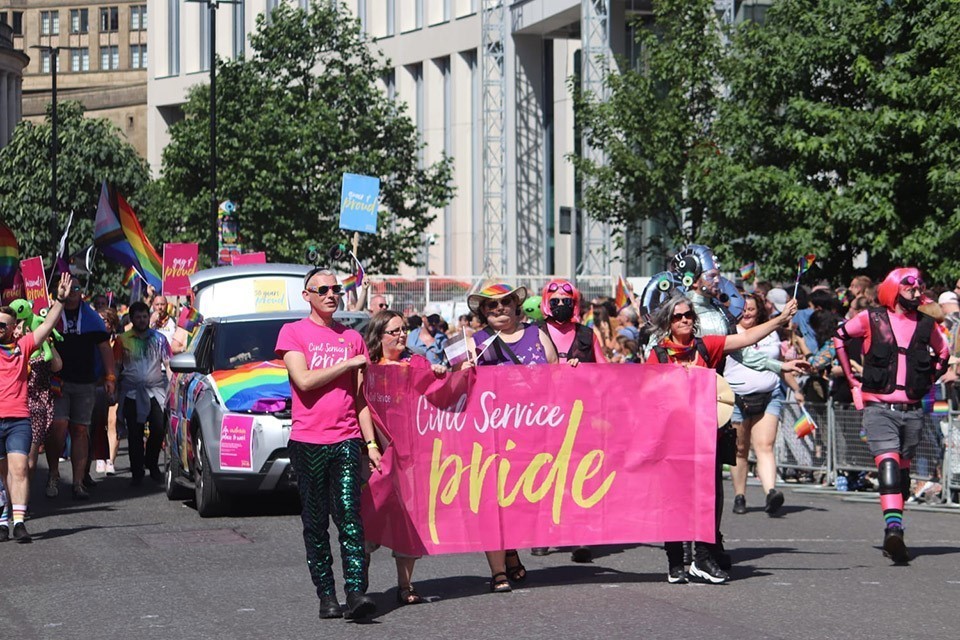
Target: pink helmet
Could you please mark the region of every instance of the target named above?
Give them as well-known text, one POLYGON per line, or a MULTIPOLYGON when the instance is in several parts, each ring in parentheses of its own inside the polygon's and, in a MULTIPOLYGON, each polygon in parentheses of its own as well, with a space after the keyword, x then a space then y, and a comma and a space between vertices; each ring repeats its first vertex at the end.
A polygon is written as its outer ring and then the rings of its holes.
POLYGON ((570 281, 563 279, 554 279, 547 283, 542 290, 540 308, 545 318, 550 318, 552 315, 549 303, 550 299, 555 296, 558 291, 563 291, 571 295, 573 299, 573 316, 570 321, 580 323, 580 309, 581 295, 579 291, 570 281))

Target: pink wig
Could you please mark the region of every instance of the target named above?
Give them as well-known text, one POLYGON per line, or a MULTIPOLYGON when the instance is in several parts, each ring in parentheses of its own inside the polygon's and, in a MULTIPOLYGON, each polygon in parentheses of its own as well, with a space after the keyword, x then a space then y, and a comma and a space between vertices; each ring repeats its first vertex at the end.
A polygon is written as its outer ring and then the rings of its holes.
MULTIPOLYGON (((892 311, 895 309, 901 281, 908 276, 912 276, 919 279, 921 278, 920 272, 917 268, 909 267, 900 267, 892 270, 877 287, 877 298, 880 304, 892 311)), ((921 303, 926 303, 926 296, 921 296, 921 303)))
POLYGON ((547 283, 544 287, 541 294, 541 303, 540 308, 545 318, 551 318, 552 316, 549 304, 550 298, 554 296, 556 292, 549 292, 550 286, 555 284, 558 292, 563 285, 567 285, 572 289, 573 307, 573 317, 570 321, 580 323, 580 309, 581 295, 579 291, 572 283, 567 280, 561 279, 554 279, 547 283))

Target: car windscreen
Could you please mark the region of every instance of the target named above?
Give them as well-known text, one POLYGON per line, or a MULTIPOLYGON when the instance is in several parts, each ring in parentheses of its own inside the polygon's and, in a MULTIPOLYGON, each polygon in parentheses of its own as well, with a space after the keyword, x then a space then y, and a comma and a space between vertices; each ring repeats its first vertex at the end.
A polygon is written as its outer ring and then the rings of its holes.
POLYGON ((279 332, 282 326, 292 321, 288 319, 273 319, 245 322, 233 322, 221 323, 217 328, 214 349, 214 370, 230 370, 254 362, 276 360, 275 348, 279 332))

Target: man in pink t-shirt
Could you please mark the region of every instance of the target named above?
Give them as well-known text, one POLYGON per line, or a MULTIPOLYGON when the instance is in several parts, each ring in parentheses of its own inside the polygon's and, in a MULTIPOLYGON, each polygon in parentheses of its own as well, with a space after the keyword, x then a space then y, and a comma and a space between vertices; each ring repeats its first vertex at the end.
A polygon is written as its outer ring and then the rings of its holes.
MULTIPOLYGON (((62 311, 62 300, 68 295, 70 286, 70 275, 63 274, 58 286, 56 299, 50 308, 44 322, 32 332, 24 335, 17 340, 13 339, 17 320, 13 309, 6 306, 0 307, 0 477, 8 489, 13 522, 13 539, 23 543, 30 542, 31 538, 25 527, 24 516, 27 508, 29 492, 28 459, 32 437, 27 385, 30 354, 50 335, 62 311)), ((0 541, 6 541, 10 536, 8 506, 3 503, 0 518, 0 541)))
POLYGON ((308 568, 320 599, 319 618, 336 618, 344 616, 336 596, 328 529, 330 514, 338 528, 347 601, 347 617, 356 619, 371 615, 375 609, 374 601, 366 595, 367 583, 363 528, 360 512, 360 475, 361 449, 367 449, 371 466, 380 469, 380 454, 374 435, 373 423, 362 393, 362 371, 369 361, 365 343, 359 333, 336 322, 333 317, 344 291, 332 272, 315 268, 306 275, 302 296, 311 306, 310 316, 286 325, 280 330, 275 351, 288 368, 292 392, 292 429, 288 449, 297 480, 302 506, 302 516, 308 568))
POLYGON ((910 464, 919 443, 924 422, 921 400, 932 385, 946 369, 949 353, 948 343, 932 318, 918 311, 925 287, 918 270, 913 268, 893 269, 878 287, 877 296, 881 307, 863 311, 840 327, 834 340, 839 361, 849 381, 856 407, 863 410, 863 425, 869 447, 878 467, 879 490, 885 525, 883 552, 896 563, 903 564, 910 560, 903 535, 903 503, 910 489, 910 464), (844 344, 847 339, 863 337, 864 366, 860 380, 854 377, 844 344))

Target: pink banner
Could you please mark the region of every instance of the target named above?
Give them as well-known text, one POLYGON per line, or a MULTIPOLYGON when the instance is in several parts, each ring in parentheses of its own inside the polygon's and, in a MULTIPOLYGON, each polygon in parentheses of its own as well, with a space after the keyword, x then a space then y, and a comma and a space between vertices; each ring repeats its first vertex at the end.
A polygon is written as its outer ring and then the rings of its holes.
POLYGON ((620 366, 585 364, 575 368, 563 365, 476 368, 438 378, 430 371, 411 367, 371 366, 365 375, 365 394, 376 421, 391 442, 384 452, 382 473, 374 473, 363 496, 365 537, 400 552, 416 555, 519 548, 714 539, 714 477, 717 427, 716 378, 713 371, 668 365, 620 366))
POLYGON ((162 294, 175 296, 188 295, 190 290, 189 281, 189 276, 195 273, 198 267, 198 245, 194 243, 166 243, 163 248, 162 287, 162 294))
POLYGON ((237 254, 233 256, 232 263, 234 266, 248 264, 266 264, 266 257, 265 252, 252 252, 254 253, 237 254))
POLYGON ((250 470, 252 463, 252 438, 254 417, 234 414, 226 414, 222 420, 220 443, 220 468, 225 469, 235 469, 250 470))
POLYGON ((26 300, 32 303, 34 314, 38 314, 43 309, 48 308, 49 304, 49 299, 42 257, 35 257, 20 261, 21 271, 24 282, 24 292, 26 300))

